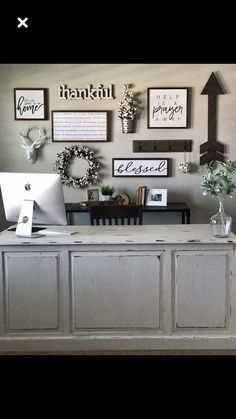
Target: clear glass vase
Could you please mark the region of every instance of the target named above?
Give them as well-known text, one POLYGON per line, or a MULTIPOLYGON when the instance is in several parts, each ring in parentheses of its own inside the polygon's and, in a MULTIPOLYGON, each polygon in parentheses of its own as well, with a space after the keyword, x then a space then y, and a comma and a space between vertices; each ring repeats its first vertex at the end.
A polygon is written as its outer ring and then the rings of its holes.
POLYGON ((224 212, 224 200, 219 198, 219 208, 217 213, 210 218, 210 221, 212 233, 214 237, 224 238, 228 237, 231 232, 232 222, 232 218, 224 212))

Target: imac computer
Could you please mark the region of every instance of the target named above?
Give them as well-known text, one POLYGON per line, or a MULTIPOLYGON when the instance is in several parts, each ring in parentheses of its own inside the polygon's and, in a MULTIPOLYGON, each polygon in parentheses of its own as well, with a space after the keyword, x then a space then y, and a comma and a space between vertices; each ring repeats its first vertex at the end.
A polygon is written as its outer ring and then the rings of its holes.
POLYGON ((67 221, 65 207, 64 198, 60 174, 32 173, 24 173, 0 172, 0 183, 6 219, 9 221, 17 221, 16 231, 16 235, 20 237, 38 237, 43 235, 43 232, 35 234, 32 230, 32 224, 59 225, 67 225, 67 221))

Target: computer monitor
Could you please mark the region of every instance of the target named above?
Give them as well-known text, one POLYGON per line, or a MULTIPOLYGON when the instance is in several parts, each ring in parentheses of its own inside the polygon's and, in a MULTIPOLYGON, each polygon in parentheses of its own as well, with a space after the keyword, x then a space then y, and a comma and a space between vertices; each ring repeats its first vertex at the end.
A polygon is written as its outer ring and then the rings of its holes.
POLYGON ((66 225, 67 223, 63 191, 62 186, 61 179, 59 174, 33 173, 24 173, 0 172, 0 183, 6 219, 9 221, 17 221, 16 235, 22 237, 37 237, 40 235, 32 232, 32 224, 61 225, 66 225))

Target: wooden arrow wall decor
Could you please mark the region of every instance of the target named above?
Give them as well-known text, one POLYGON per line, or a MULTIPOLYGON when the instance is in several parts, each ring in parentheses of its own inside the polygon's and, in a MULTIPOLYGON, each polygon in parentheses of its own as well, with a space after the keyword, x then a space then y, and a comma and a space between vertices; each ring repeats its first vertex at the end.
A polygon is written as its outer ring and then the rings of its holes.
POLYGON ((200 165, 207 163, 213 160, 224 161, 224 152, 225 148, 224 144, 218 142, 216 138, 217 124, 216 118, 217 114, 216 104, 217 100, 217 95, 224 93, 214 73, 212 73, 201 93, 203 95, 208 95, 208 141, 200 145, 200 154, 204 154, 200 158, 200 165))

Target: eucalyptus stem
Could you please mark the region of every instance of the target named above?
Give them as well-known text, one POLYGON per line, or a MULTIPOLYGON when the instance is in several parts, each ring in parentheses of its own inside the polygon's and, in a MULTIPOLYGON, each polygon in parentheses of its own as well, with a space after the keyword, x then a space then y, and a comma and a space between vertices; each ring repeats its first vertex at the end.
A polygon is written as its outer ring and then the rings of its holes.
POLYGON ((220 197, 218 197, 219 205, 219 210, 221 221, 222 231, 222 235, 225 235, 225 228, 224 217, 223 219, 224 212, 223 199, 220 197))

